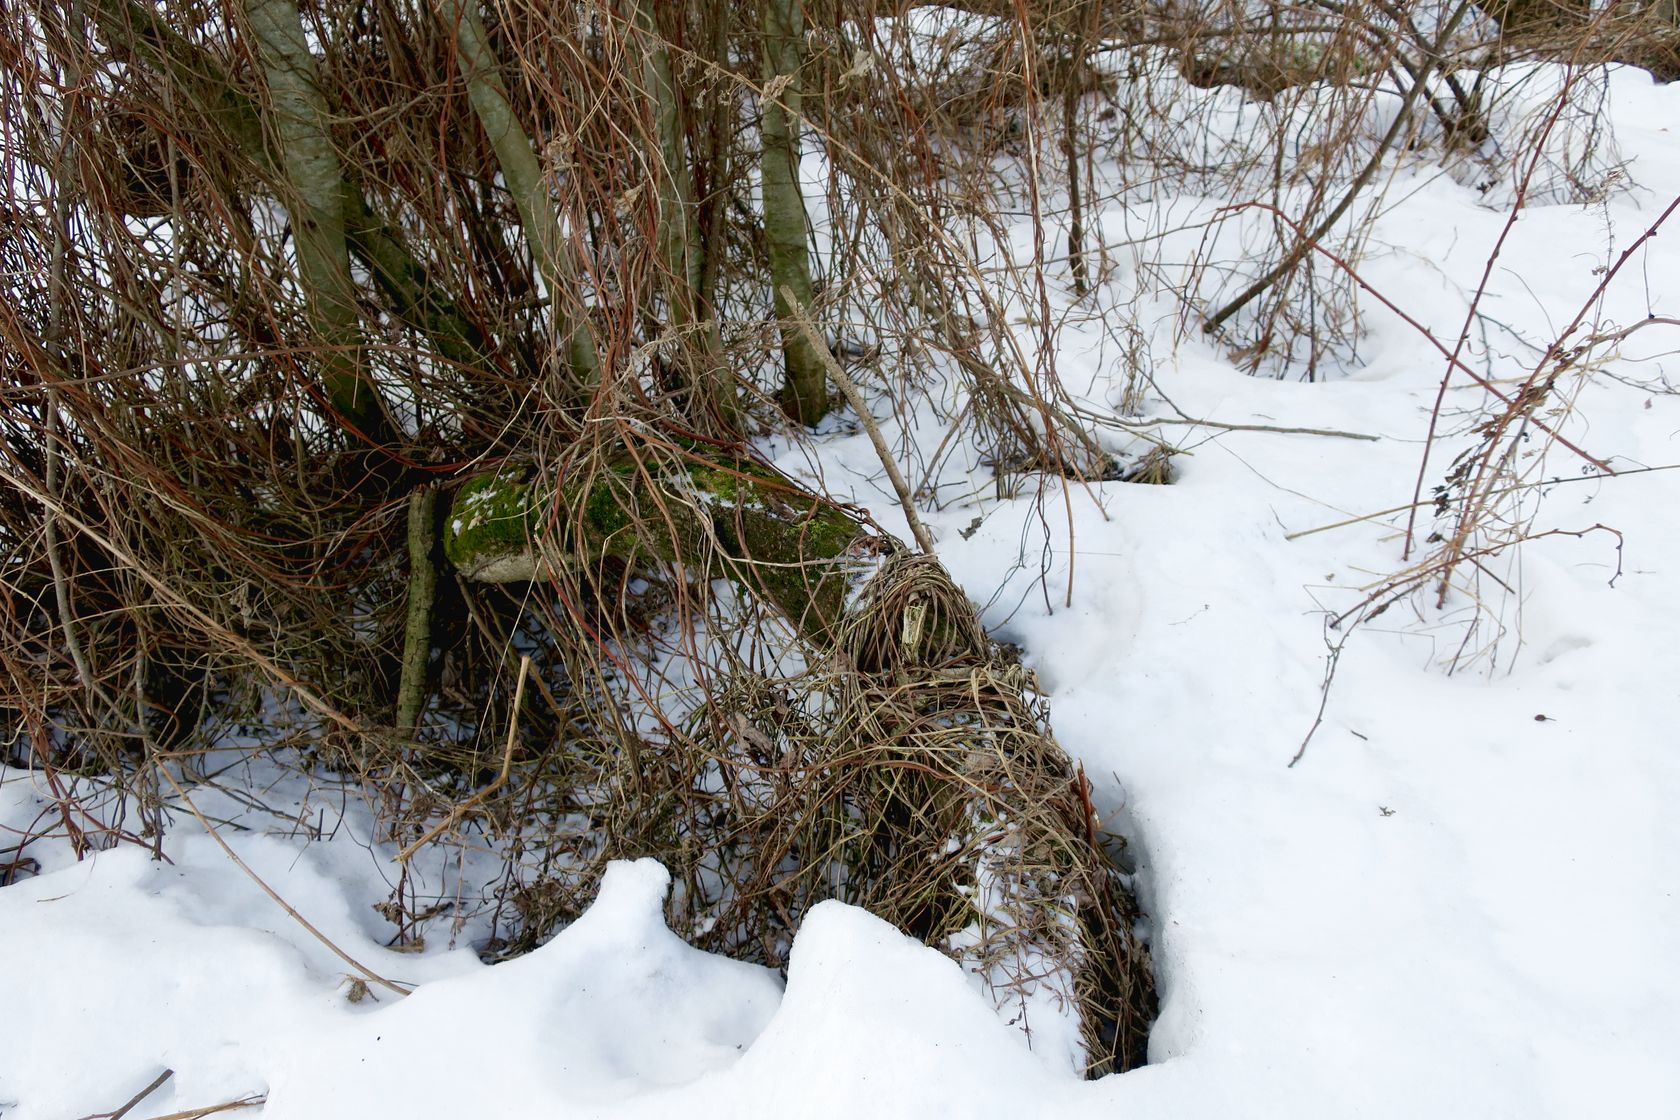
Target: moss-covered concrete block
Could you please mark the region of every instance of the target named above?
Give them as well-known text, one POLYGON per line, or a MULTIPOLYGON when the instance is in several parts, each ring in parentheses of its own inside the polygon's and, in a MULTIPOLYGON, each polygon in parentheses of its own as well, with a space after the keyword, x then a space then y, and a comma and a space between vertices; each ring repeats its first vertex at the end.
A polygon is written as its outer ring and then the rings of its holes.
POLYGON ((497 472, 470 480, 457 490, 444 531, 444 550, 447 558, 465 578, 485 582, 512 582, 536 578, 538 568, 535 544, 538 514, 544 504, 537 500, 536 487, 511 472, 497 472))
POLYGON ((621 464, 602 470, 583 487, 555 489, 504 470, 467 481, 457 492, 444 533, 444 553, 464 578, 485 582, 509 582, 542 578, 545 555, 576 555, 584 564, 609 554, 635 563, 653 560, 679 563, 736 581, 773 603, 807 633, 824 633, 840 622, 856 558, 848 555, 868 530, 848 512, 820 499, 767 466, 740 458, 681 461, 652 472, 621 464), (555 500, 571 511, 562 521, 563 537, 554 548, 536 548, 555 500))

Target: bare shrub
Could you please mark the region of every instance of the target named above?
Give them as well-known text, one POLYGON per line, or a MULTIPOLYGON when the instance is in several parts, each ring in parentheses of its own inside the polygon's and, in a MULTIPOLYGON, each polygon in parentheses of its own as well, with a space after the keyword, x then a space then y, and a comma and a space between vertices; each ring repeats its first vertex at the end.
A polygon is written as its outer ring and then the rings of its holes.
MULTIPOLYGON (((943 380, 951 424, 976 427, 1000 464, 1098 474, 1103 456, 1064 405, 1047 316, 1024 339, 1000 289, 1045 292, 1050 252, 1004 261, 994 157, 1011 132, 977 130, 961 97, 887 67, 895 13, 837 10, 773 59, 757 13, 736 4, 317 4, 254 0, 205 20, 196 6, 44 0, 7 10, 0 83, 7 166, 3 243, 7 275, 0 543, 9 573, 0 626, 8 715, 27 735, 29 761, 63 791, 53 829, 83 848, 130 839, 162 848, 168 822, 214 758, 264 752, 323 783, 335 772, 365 786, 406 861, 386 912, 406 939, 437 917, 408 871, 419 839, 490 848, 504 864, 487 955, 531 944, 576 911, 606 857, 659 854, 681 882, 672 919, 699 942, 778 965, 803 908, 826 894, 861 902, 986 971, 998 996, 1077 1006, 1092 1072, 1139 1063, 1153 995, 1135 904, 1026 676, 999 661, 938 566, 872 587, 929 601, 963 641, 881 662, 903 634, 904 603, 819 639, 788 598, 799 577, 731 551, 692 482, 773 487, 770 516, 848 527, 884 556, 899 546, 749 456, 744 435, 806 423, 830 402, 790 396, 794 329, 773 295, 784 281, 786 217, 756 185, 778 112, 830 170, 816 200, 808 314, 854 355, 871 399, 904 408, 943 380), (507 589, 473 582, 442 560, 454 492, 482 478, 525 482, 544 499, 519 511, 543 565, 507 589), (774 734, 788 753, 766 763, 759 738, 774 734), (528 699, 506 685, 528 663, 528 699)), ((999 22, 977 41, 1004 82, 1009 113, 1037 114, 1056 66, 1033 51, 1030 23, 999 22)), ((860 582, 883 556, 844 555, 860 582)), ((1035 125, 1028 152, 1055 150, 1035 125)))

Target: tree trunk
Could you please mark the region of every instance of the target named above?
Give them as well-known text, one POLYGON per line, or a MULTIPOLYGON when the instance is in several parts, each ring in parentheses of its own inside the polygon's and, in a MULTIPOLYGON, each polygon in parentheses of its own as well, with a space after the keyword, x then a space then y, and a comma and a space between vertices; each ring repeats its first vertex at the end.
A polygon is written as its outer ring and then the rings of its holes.
POLYGON ((800 0, 762 0, 765 88, 761 101, 762 184, 766 237, 775 310, 779 320, 785 367, 785 379, 781 402, 785 413, 805 425, 814 425, 828 410, 825 370, 820 358, 790 318, 792 310, 785 302, 781 289, 791 289, 801 307, 811 307, 813 293, 807 246, 806 212, 799 179, 799 120, 801 109, 800 67, 802 58, 803 18, 800 0))
POLYGON ((532 143, 515 115, 474 0, 438 0, 438 18, 455 39, 458 65, 468 88, 469 100, 493 148, 507 189, 513 198, 552 311, 557 337, 564 338, 572 370, 581 387, 598 384, 599 374, 594 345, 585 324, 570 325, 561 310, 565 294, 576 292, 578 285, 561 226, 532 143))
POLYGON ((321 357, 328 400, 345 421, 373 444, 388 444, 394 432, 376 389, 360 370, 360 314, 351 275, 343 215, 341 166, 326 125, 331 116, 322 93, 317 65, 306 39, 297 7, 289 0, 248 0, 245 14, 261 58, 272 105, 277 165, 284 171, 288 188, 283 201, 291 221, 299 272, 315 330, 325 348, 321 357))
POLYGON ((408 547, 409 575, 404 647, 395 724, 398 734, 405 738, 413 738, 424 705, 427 670, 431 647, 431 619, 436 591, 436 572, 433 555, 437 490, 431 485, 422 485, 410 492, 408 510, 408 547))
POLYGON ((658 210, 658 245, 662 262, 671 325, 677 330, 694 376, 701 380, 721 416, 732 421, 736 412, 733 376, 724 360, 716 321, 705 315, 701 299, 702 267, 694 193, 694 177, 684 142, 685 136, 669 50, 658 29, 653 0, 635 0, 634 18, 642 53, 643 84, 652 103, 655 127, 648 155, 654 172, 658 210))

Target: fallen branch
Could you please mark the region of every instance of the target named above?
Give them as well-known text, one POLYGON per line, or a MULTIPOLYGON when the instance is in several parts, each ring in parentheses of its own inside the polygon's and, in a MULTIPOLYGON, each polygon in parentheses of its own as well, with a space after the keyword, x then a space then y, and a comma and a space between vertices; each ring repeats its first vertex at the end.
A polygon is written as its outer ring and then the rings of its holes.
POLYGON ((1222 430, 1278 434, 1305 435, 1375 442, 1382 440, 1380 435, 1342 430, 1253 424, 1238 424, 1186 417, 1182 418, 1156 418, 1128 422, 1118 421, 1122 427, 1170 424, 1215 428, 1222 430))

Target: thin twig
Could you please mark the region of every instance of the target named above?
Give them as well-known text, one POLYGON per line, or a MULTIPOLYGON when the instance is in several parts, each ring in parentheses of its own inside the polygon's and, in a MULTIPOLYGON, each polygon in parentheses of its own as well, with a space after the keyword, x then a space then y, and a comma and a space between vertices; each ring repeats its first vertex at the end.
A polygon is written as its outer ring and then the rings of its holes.
POLYGON ((223 1112, 259 1106, 265 1103, 267 1094, 259 1094, 213 1105, 176 1112, 153 1118, 151 1120, 193 1120, 223 1112))
POLYGON ((1620 342, 1643 328, 1654 326, 1680 327, 1680 318, 1661 316, 1650 314, 1644 319, 1638 321, 1629 326, 1612 332, 1595 334, 1583 339, 1581 346, 1591 346, 1611 342, 1620 342))
POLYGON ((1350 632, 1344 632, 1338 641, 1329 646, 1329 652, 1322 684, 1320 701, 1314 721, 1304 737, 1297 751, 1285 768, 1293 768, 1302 758, 1311 740, 1322 723, 1338 662, 1350 632))
POLYGON ((173 1069, 166 1068, 156 1078, 113 1112, 91 1114, 80 1119, 82 1120, 121 1120, 141 1102, 159 1088, 174 1075, 173 1069))
POLYGON ((454 825, 464 814, 499 790, 509 779, 520 710, 524 691, 532 660, 530 655, 522 655, 500 773, 491 783, 466 800, 456 805, 439 823, 399 852, 395 858, 396 862, 404 863, 421 847, 454 825))
MULTIPOLYGON (((1490 492, 1487 497, 1491 499, 1524 490, 1591 481, 1602 481, 1608 477, 1618 478, 1680 469, 1680 464, 1667 464, 1658 466, 1622 469, 1609 476, 1595 474, 1582 476, 1556 477, 1514 484, 1508 487, 1490 492)), ((1286 534, 1283 539, 1288 542, 1332 530, 1366 522, 1429 505, 1435 504, 1435 499, 1431 498, 1345 519, 1335 522, 1286 534)))
POLYGON ((199 810, 176 779, 160 761, 155 768, 175 791, 189 811, 230 860, 291 917, 340 959, 362 974, 366 979, 400 995, 410 994, 412 989, 387 979, 357 961, 327 937, 284 899, 233 851, 211 823, 199 810))
POLYGON ((790 288, 784 286, 781 291, 792 318, 818 353, 830 376, 855 412, 871 441, 896 493, 913 535, 921 551, 928 556, 936 555, 935 543, 930 533, 918 515, 910 489, 866 403, 856 385, 843 370, 818 333, 790 288))

